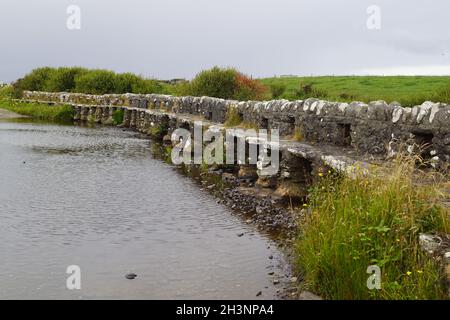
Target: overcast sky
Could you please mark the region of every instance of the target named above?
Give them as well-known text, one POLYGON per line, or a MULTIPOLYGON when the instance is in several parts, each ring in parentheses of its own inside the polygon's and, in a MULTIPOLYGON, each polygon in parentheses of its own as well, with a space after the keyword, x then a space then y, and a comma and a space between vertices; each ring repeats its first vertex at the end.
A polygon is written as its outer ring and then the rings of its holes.
POLYGON ((303 75, 386 74, 450 74, 450 0, 197 0, 0 0, 0 81, 9 82, 40 66, 80 66, 109 69, 120 72, 132 72, 162 79, 193 77, 198 71, 215 65, 236 67, 247 74, 257 77, 292 74, 303 75), (69 30, 66 23, 69 16, 66 12, 68 5, 77 5, 81 10, 81 30, 69 30), (381 30, 367 29, 367 7, 377 5, 381 10, 381 30))

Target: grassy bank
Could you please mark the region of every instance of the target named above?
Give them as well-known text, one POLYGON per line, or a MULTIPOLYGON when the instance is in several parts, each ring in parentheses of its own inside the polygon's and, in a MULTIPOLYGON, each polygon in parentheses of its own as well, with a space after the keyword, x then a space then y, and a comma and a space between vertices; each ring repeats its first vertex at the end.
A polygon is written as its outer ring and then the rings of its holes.
POLYGON ((399 102, 403 105, 408 106, 418 105, 428 100, 450 103, 450 76, 341 76, 326 76, 322 77, 292 77, 270 78, 262 79, 261 82, 266 86, 270 87, 275 96, 279 98, 285 98, 290 100, 299 98, 316 97, 334 101, 359 101, 368 102, 378 100, 384 100, 389 103, 395 101, 399 102))
POLYGON ((311 212, 302 223, 300 237, 297 242, 298 265, 305 278, 305 283, 308 288, 328 299, 440 299, 446 297, 439 266, 420 249, 418 241, 419 232, 449 232, 449 212, 436 204, 439 199, 439 185, 418 186, 413 183, 414 159, 399 159, 392 171, 387 175, 376 172, 369 176, 361 174, 355 179, 324 175, 322 183, 311 192, 311 212), (381 290, 368 290, 367 285, 368 274, 367 268, 372 265, 381 267, 381 290))
POLYGON ((34 119, 39 120, 55 122, 67 122, 73 120, 74 115, 74 111, 72 107, 65 105, 54 106, 50 106, 46 104, 30 103, 21 103, 13 101, 9 99, 0 99, 0 108, 14 112, 18 114, 30 117, 34 119))

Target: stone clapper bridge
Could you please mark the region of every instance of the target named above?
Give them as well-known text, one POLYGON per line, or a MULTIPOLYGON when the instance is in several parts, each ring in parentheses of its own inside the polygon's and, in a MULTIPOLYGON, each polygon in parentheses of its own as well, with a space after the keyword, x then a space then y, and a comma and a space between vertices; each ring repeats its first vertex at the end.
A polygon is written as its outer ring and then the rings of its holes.
MULTIPOLYGON (((124 114, 122 126, 131 128, 143 133, 150 133, 154 128, 158 128, 160 138, 169 141, 172 133, 179 127, 194 132, 194 123, 201 119, 204 125, 208 127, 214 126, 215 130, 224 130, 228 112, 232 109, 247 127, 263 129, 278 129, 280 136, 279 153, 280 169, 277 174, 270 176, 261 175, 256 165, 236 164, 233 173, 236 179, 258 187, 261 195, 273 199, 272 201, 299 199, 306 197, 308 189, 318 178, 321 173, 332 169, 342 173, 352 175, 358 170, 385 163, 387 158, 393 158, 402 147, 412 153, 418 153, 431 164, 434 168, 448 172, 450 160, 450 105, 429 102, 410 108, 403 107, 396 103, 388 104, 383 101, 377 101, 366 104, 361 102, 343 103, 311 99, 294 101, 276 100, 263 102, 253 101, 242 102, 208 97, 178 97, 154 94, 119 94, 93 95, 73 93, 25 92, 22 101, 70 105, 75 109, 75 121, 92 121, 108 125, 113 124, 113 116, 116 110, 123 110, 124 114)), ((247 151, 250 143, 255 143, 270 148, 270 142, 266 141, 246 139, 247 151)))

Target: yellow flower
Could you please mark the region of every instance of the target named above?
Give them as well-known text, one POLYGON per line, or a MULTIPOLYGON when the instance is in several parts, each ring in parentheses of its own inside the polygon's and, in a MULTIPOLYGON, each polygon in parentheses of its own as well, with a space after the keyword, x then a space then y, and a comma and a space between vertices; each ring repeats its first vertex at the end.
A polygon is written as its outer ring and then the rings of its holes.
POLYGON ((303 203, 303 207, 308 207, 308 204, 305 203, 304 205, 303 203))
POLYGON ((323 173, 319 173, 318 175, 319 177, 323 177, 324 176, 323 173))
POLYGON ((396 242, 400 242, 401 240, 400 239, 396 239, 396 242))
POLYGON ((423 274, 423 271, 421 270, 417 270, 418 275, 419 274, 423 274))
POLYGON ((411 270, 410 272, 409 270, 406 274, 408 275, 406 276, 411 276, 412 274, 411 270))

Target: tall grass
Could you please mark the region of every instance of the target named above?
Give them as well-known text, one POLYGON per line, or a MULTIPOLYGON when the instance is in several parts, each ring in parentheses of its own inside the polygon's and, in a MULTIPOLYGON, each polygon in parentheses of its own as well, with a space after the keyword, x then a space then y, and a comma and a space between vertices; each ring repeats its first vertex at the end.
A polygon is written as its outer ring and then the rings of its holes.
POLYGON ((14 112, 18 114, 27 116, 33 119, 40 120, 56 122, 65 122, 72 121, 75 114, 74 109, 70 106, 64 105, 50 106, 46 104, 32 103, 21 103, 10 100, 5 99, 0 101, 0 108, 8 110, 14 112))
POLYGON ((241 125, 243 121, 242 116, 241 116, 236 108, 229 108, 226 115, 225 124, 224 122, 225 127, 235 127, 241 125))
POLYGON ((415 160, 399 158, 389 175, 374 169, 370 174, 359 173, 355 178, 341 177, 332 174, 324 176, 322 182, 311 191, 311 212, 300 227, 300 236, 297 242, 298 266, 304 274, 306 286, 326 298, 331 299, 440 299, 446 297, 439 266, 419 248, 418 237, 420 232, 449 232, 449 212, 438 205, 440 195, 438 182, 421 186, 415 185, 415 160), (369 290, 367 286, 367 268, 374 264, 382 269, 381 290, 369 290))

